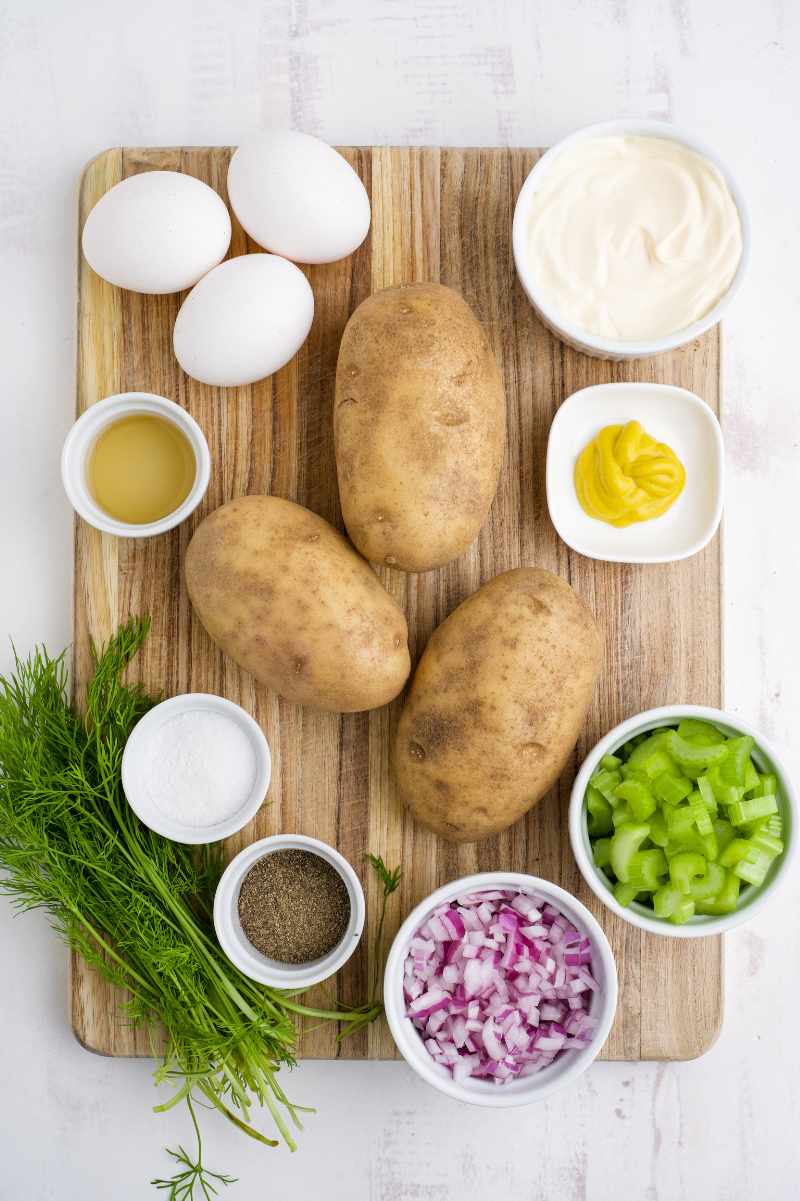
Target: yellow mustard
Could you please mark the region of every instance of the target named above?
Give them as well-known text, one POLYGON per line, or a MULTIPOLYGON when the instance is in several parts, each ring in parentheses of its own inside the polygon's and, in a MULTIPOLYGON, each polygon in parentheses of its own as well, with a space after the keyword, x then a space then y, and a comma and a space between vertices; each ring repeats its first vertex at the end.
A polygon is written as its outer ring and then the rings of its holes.
POLYGON ((584 511, 590 516, 618 527, 652 519, 665 513, 680 495, 685 483, 685 469, 671 448, 648 435, 637 420, 623 425, 608 425, 586 446, 577 459, 574 479, 577 496, 584 511))

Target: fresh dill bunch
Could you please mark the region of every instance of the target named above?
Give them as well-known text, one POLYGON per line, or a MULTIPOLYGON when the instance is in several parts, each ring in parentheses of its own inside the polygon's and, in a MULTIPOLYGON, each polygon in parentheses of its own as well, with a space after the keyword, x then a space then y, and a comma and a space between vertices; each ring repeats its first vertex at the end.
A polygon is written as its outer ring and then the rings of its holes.
POLYGON ((152 1181, 158 1188, 170 1188, 170 1201, 190 1201, 196 1188, 207 1198, 232 1178, 210 1172, 203 1163, 194 1098, 215 1107, 243 1132, 269 1147, 279 1144, 251 1125, 252 1105, 266 1106, 282 1139, 294 1151, 292 1128, 301 1129, 300 1108, 288 1100, 277 1077, 280 1067, 294 1065, 299 1015, 338 1022, 344 1035, 375 1019, 383 1009, 376 1001, 353 1009, 326 1011, 304 1006, 295 996, 261 986, 244 976, 222 955, 211 922, 214 890, 223 864, 214 848, 193 848, 164 839, 141 823, 127 803, 121 785, 121 758, 131 729, 155 702, 137 685, 122 681, 123 672, 148 635, 149 618, 128 621, 102 651, 94 651, 94 670, 80 712, 70 704, 65 653, 54 658, 40 647, 0 680, 0 876, 0 888, 20 910, 43 908, 56 932, 107 980, 128 990, 127 1018, 150 1029, 154 1043, 163 1029, 166 1047, 154 1079, 172 1084, 174 1094, 156 1109, 161 1112, 186 1101, 198 1142, 194 1161, 182 1148, 171 1153, 179 1168, 173 1179, 152 1181))

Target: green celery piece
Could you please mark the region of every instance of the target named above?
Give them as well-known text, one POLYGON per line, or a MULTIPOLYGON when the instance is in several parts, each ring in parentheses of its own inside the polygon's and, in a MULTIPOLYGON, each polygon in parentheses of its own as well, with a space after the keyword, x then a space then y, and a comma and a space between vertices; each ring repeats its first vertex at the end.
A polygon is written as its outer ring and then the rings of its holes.
POLYGON ((760 797, 755 797, 745 800, 740 800, 728 806, 728 816, 731 823, 738 826, 761 817, 765 817, 778 812, 777 797, 773 794, 760 797))
POLYGON ((726 873, 725 884, 715 898, 696 902, 696 912, 700 914, 718 916, 732 912, 737 908, 740 886, 740 879, 729 869, 726 873))
POLYGON ((636 821, 645 821, 657 810, 657 803, 647 785, 633 778, 621 781, 616 790, 616 796, 627 802, 636 821))
POLYGON ((590 785, 587 790, 586 802, 587 816, 587 829, 591 839, 611 833, 613 827, 611 806, 604 796, 596 789, 590 785))
POLYGON ((621 775, 619 771, 609 771, 604 769, 594 773, 589 782, 591 786, 598 790, 610 804, 614 804, 614 794, 616 787, 621 782, 621 775))
POLYGON ((661 729, 647 735, 634 747, 628 758, 629 765, 635 769, 644 769, 644 765, 656 751, 663 749, 665 745, 667 737, 670 732, 668 729, 661 729))
POLYGON ((709 769, 707 774, 710 784, 719 803, 730 804, 740 800, 743 795, 742 789, 725 781, 721 776, 719 766, 714 766, 709 769))
POLYGON ((737 837, 737 833, 729 821, 721 818, 717 818, 713 820, 713 828, 720 853, 727 846, 737 837))
POLYGON ((630 868, 630 862, 632 857, 638 850, 649 834, 649 825, 642 823, 627 823, 617 828, 611 840, 610 856, 612 868, 619 881, 627 882, 630 868))
POLYGON ((671 839, 664 851, 670 861, 677 854, 685 852, 692 852, 700 855, 709 861, 714 861, 718 858, 719 848, 715 832, 705 835, 701 835, 692 827, 687 833, 676 839, 671 839))
POLYGON ((681 904, 670 916, 669 921, 674 924, 685 924, 696 912, 695 900, 686 897, 681 904))
POLYGON ((735 875, 750 884, 757 886, 761 885, 764 881, 774 858, 768 854, 755 847, 751 847, 747 857, 740 861, 733 869, 735 875))
POLYGON ((688 851, 679 853, 671 858, 669 865, 669 872, 672 883, 686 896, 690 896, 693 878, 704 876, 707 869, 707 861, 702 855, 695 852, 688 851))
POLYGON ((718 803, 711 783, 707 775, 703 774, 698 777, 696 781, 697 788, 702 796, 703 801, 710 813, 716 814, 718 810, 718 803))
POLYGON ((699 746, 686 741, 674 730, 670 732, 667 747, 668 751, 683 770, 698 773, 702 773, 712 766, 725 761, 728 753, 726 744, 699 746))
POLYGON ((725 742, 725 736, 715 727, 707 722, 692 718, 686 718, 681 721, 677 728, 677 733, 682 739, 691 741, 696 745, 713 745, 725 742))
POLYGON ((668 883, 661 886, 653 896, 653 909, 656 916, 660 918, 669 918, 684 902, 683 894, 673 885, 668 883))
POLYGON ((692 814, 694 824, 700 834, 705 835, 711 833, 713 829, 711 817, 707 808, 699 791, 695 791, 689 796, 687 804, 689 809, 692 814))
POLYGON ((695 823, 692 811, 688 805, 680 805, 667 809, 665 817, 667 830, 671 840, 679 840, 692 831, 695 823))
POLYGON ((732 868, 747 857, 751 850, 751 844, 749 839, 734 838, 720 855, 718 861, 724 868, 732 868))
POLYGON ((649 820, 650 830, 649 838, 658 847, 665 848, 669 841, 669 836, 664 816, 661 811, 657 811, 649 820))
POLYGON ((636 886, 619 881, 614 885, 613 892, 615 897, 622 907, 628 907, 635 898, 639 890, 636 886))
POLYGON ((775 774, 771 773, 765 773, 759 775, 759 792, 755 795, 777 795, 777 778, 775 774))
POLYGON ((611 838, 598 838, 592 845, 593 858, 596 866, 601 870, 609 866, 611 861, 610 856, 611 838))
POLYGON ((705 875, 694 879, 691 883, 691 895, 694 902, 715 899, 725 885, 726 871, 717 863, 708 861, 705 875))
POLYGON ((750 841, 754 847, 766 854, 770 855, 772 859, 776 858, 784 851, 784 843, 780 838, 770 833, 768 829, 761 829, 750 835, 750 841))
POLYGON ((656 848, 637 852, 630 858, 628 884, 635 885, 637 892, 653 892, 660 887, 662 881, 660 877, 668 875, 668 865, 666 857, 661 849, 656 848))
POLYGON ((601 768, 609 771, 613 771, 621 767, 622 759, 612 754, 608 754, 603 756, 600 762, 601 768))
POLYGON ((727 740, 726 747, 728 753, 727 757, 720 767, 720 776, 726 782, 734 785, 743 789, 746 787, 746 765, 750 760, 750 756, 754 747, 754 739, 750 736, 741 736, 727 740))
POLYGON ((669 772, 664 772, 654 779, 652 787, 656 795, 663 801, 671 805, 677 805, 691 793, 692 786, 689 780, 669 772))
POLYGON ((612 811, 612 821, 615 830, 623 825, 634 823, 636 820, 631 808, 625 802, 619 802, 612 811))
POLYGON ((641 770, 650 781, 666 773, 673 775, 679 774, 676 763, 665 750, 657 749, 651 754, 641 766, 641 770))
POLYGON ((745 795, 758 793, 760 786, 760 782, 761 778, 753 763, 751 758, 748 758, 745 768, 745 776, 744 783, 745 795))

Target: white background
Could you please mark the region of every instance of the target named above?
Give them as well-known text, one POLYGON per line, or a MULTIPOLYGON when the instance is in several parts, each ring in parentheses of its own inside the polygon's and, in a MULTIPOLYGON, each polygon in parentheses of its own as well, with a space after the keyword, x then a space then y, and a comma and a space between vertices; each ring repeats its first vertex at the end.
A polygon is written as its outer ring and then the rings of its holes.
MULTIPOLYGON (((800 99, 800 7, 792 0, 483 0, 251 0, 0 0, 0 352, 3 426, 0 441, 0 669, 9 665, 8 633, 23 652, 38 640, 60 648, 70 638, 72 518, 60 489, 57 457, 74 406, 76 191, 81 166, 96 151, 115 144, 232 144, 263 123, 291 124, 335 143, 547 144, 577 126, 620 114, 669 118, 695 131, 733 165, 753 209, 754 253, 750 277, 726 325, 724 422, 729 470, 725 529, 727 705, 787 745, 795 741, 800 719, 798 510, 800 413, 796 349, 800 335, 800 176, 797 121, 800 99)), ((256 1147, 211 1115, 206 1123, 208 1162, 240 1177, 230 1199, 326 1197, 336 1201, 592 1201, 794 1201, 799 1192, 798 885, 794 883, 773 910, 727 940, 727 1009, 720 1041, 702 1060, 684 1064, 599 1064, 571 1091, 538 1107, 503 1113, 464 1109, 432 1093, 401 1064, 304 1064, 289 1082, 294 1099, 318 1106, 297 1155, 256 1147)), ((140 1201, 151 1194, 147 1179, 169 1167, 160 1147, 189 1138, 183 1113, 155 1117, 149 1064, 95 1058, 77 1047, 66 1020, 66 957, 39 915, 16 918, 0 900, 0 1040, 0 1201, 140 1201)))

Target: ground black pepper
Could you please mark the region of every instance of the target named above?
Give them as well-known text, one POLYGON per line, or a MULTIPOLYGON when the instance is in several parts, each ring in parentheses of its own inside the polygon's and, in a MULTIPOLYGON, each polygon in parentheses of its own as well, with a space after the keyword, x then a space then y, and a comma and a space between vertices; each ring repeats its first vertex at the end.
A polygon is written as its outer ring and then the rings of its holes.
POLYGON ((350 899, 345 882, 336 868, 317 854, 302 849, 288 848, 262 856, 245 876, 240 889, 238 912, 243 931, 254 947, 266 956, 285 963, 296 964, 306 963, 327 954, 342 939, 350 918, 350 899))

